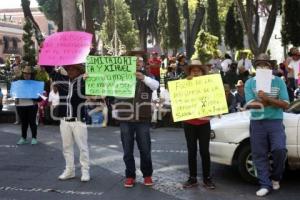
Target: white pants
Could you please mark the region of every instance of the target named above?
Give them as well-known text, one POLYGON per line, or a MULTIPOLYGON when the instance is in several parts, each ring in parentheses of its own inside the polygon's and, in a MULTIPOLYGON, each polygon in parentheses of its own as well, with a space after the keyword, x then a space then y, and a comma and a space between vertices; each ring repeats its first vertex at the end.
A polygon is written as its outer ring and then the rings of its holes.
POLYGON ((63 153, 66 163, 66 169, 70 169, 71 170, 75 169, 74 160, 74 140, 77 145, 79 149, 80 153, 80 159, 81 169, 84 170, 89 170, 89 151, 87 141, 88 137, 87 132, 87 125, 79 121, 71 122, 67 122, 61 119, 60 128, 62 139, 63 149, 63 153))

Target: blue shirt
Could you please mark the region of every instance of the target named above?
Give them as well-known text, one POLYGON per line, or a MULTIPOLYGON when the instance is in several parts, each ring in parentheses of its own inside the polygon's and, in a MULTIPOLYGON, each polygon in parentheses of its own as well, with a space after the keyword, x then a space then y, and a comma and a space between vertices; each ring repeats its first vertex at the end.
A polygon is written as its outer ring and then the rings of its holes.
MULTIPOLYGON (((262 109, 251 109, 251 120, 275 119, 283 119, 283 109, 281 108, 270 106, 268 106, 262 109)), ((271 93, 266 93, 267 96, 270 97, 284 101, 288 103, 289 103, 289 98, 286 85, 282 79, 274 76, 271 83, 271 93)), ((255 77, 246 81, 245 86, 245 91, 246 103, 250 103, 251 102, 259 99, 257 96, 256 86, 256 82, 255 77)))

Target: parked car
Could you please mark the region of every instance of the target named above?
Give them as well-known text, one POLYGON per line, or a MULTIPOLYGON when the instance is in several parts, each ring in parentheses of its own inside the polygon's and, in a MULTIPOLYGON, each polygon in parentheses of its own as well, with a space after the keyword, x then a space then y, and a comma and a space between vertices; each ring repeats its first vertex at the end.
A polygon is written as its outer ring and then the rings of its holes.
MULTIPOLYGON (((215 118, 211 120, 211 125, 212 129, 210 147, 211 160, 216 163, 233 166, 237 166, 239 172, 242 178, 250 182, 256 182, 257 178, 256 169, 253 163, 251 154, 249 129, 250 121, 250 111, 244 111, 225 115, 220 118, 215 118)), ((284 122, 287 139, 286 141, 288 152, 287 167, 291 169, 300 169, 300 99, 290 104, 289 109, 284 114, 284 122)), ((271 155, 270 158, 270 163, 271 162, 271 155)))

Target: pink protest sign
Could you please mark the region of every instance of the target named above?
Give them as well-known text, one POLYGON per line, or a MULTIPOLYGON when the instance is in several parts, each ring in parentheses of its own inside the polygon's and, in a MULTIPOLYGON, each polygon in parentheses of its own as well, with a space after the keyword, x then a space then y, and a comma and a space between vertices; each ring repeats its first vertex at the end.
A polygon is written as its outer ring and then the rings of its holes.
POLYGON ((70 65, 75 64, 82 63, 86 62, 86 58, 90 51, 91 44, 92 38, 92 34, 84 32, 74 31, 68 32, 59 32, 51 35, 43 42, 43 46, 39 55, 38 65, 48 65, 52 66, 59 65, 70 65))

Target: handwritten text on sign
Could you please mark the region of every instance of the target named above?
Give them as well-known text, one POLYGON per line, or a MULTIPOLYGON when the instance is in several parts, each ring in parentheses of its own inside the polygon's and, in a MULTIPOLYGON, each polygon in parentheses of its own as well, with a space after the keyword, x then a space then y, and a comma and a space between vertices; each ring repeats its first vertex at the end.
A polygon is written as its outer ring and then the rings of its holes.
POLYGON ((46 38, 47 39, 43 42, 43 46, 39 55, 39 59, 38 64, 41 65, 47 65, 51 66, 60 65, 70 65, 74 64, 85 63, 87 57, 90 51, 91 43, 92 39, 92 35, 88 33, 76 31, 72 31, 68 32, 61 32, 53 34, 46 38))
POLYGON ((227 113, 228 111, 224 89, 222 81, 220 75, 216 74, 212 75, 208 75, 194 78, 191 80, 185 80, 171 81, 168 83, 170 94, 173 117, 174 121, 181 121, 198 118, 220 114, 227 113))
POLYGON ((86 82, 86 94, 89 95, 114 96, 117 97, 134 97, 135 92, 136 80, 135 71, 136 73, 136 57, 128 57, 98 56, 87 56, 87 64, 86 71, 88 75, 86 82))

